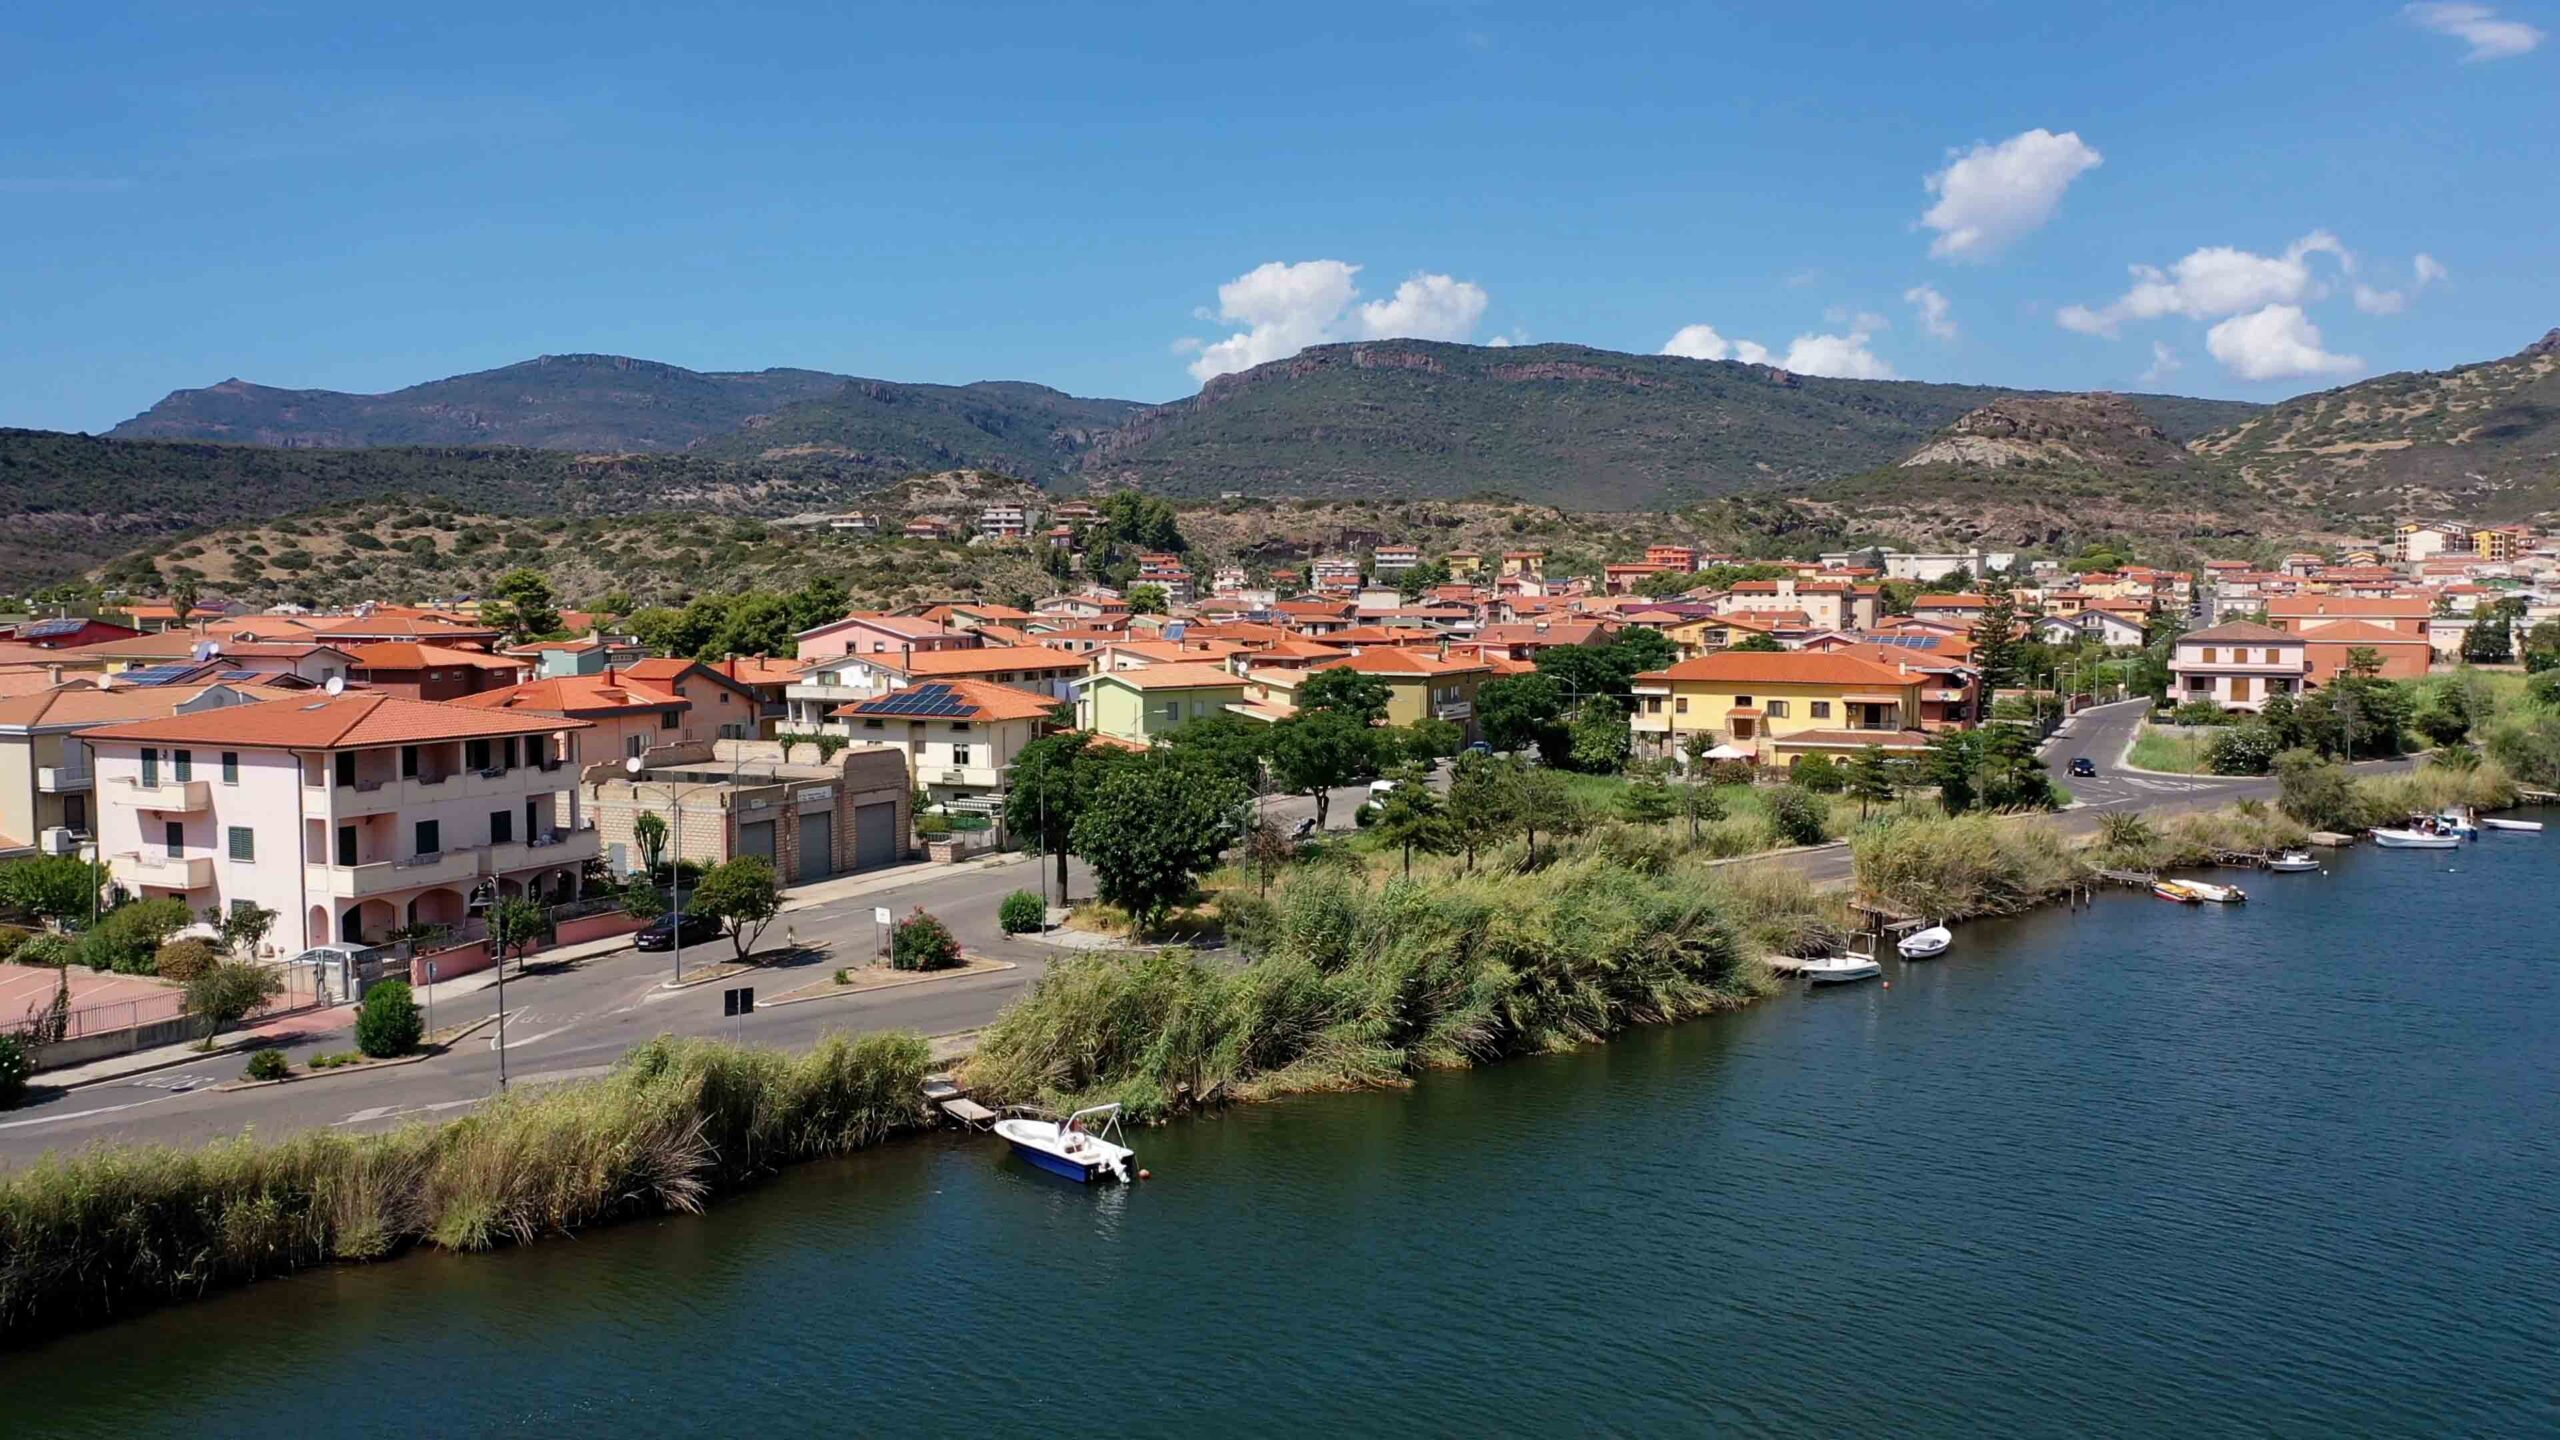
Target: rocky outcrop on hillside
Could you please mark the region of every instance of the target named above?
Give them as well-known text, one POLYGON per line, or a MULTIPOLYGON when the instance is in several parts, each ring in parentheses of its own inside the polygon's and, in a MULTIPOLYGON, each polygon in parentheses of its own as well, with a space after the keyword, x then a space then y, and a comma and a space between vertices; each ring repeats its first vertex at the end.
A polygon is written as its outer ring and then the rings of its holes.
POLYGON ((2178 468, 2186 463, 2186 454, 2137 408, 2120 394, 2090 394, 2007 398, 1968 412, 1900 462, 1902 466, 1958 465, 1997 468, 2063 468, 2138 469, 2178 468))

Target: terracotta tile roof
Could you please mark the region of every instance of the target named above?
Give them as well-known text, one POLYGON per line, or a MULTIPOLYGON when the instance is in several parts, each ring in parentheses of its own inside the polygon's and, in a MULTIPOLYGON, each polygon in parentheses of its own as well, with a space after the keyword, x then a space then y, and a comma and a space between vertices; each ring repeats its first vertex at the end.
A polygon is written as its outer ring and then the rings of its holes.
POLYGON ((81 738, 97 741, 222 745, 248 749, 325 749, 373 747, 442 740, 540 734, 587 727, 585 721, 487 712, 460 704, 411 700, 374 691, 319 698, 306 695, 80 732, 81 738))
POLYGON ((475 709, 561 715, 603 715, 660 711, 672 708, 689 708, 691 703, 660 688, 660 683, 641 679, 610 669, 596 674, 542 678, 454 699, 448 703, 475 709))
POLYGON ((1241 642, 1219 638, 1200 639, 1187 634, 1181 641, 1127 641, 1111 643, 1107 648, 1108 654, 1134 656, 1153 663, 1216 662, 1251 649, 1241 642))
MULTIPOLYGON (((0 700, 0 727, 99 725, 172 716, 178 705, 202 696, 212 685, 130 686, 106 690, 83 682, 0 700)), ((286 691, 237 683, 226 688, 258 700, 277 699, 292 695, 308 696, 308 691, 286 691)))
MULTIPOLYGON (((1047 718, 1056 702, 1005 686, 966 680, 938 680, 925 683, 945 688, 953 697, 972 707, 965 713, 932 716, 936 719, 958 719, 981 723, 1047 718)), ((875 717, 873 711, 888 704, 895 696, 913 698, 909 690, 900 690, 842 706, 831 712, 834 718, 873 718, 911 720, 922 718, 911 712, 890 710, 875 717)))
POLYGON ((2396 618, 2422 617, 2428 615, 2433 607, 2425 597, 2393 598, 2369 598, 2329 595, 2309 595, 2271 599, 2266 609, 2272 618, 2297 618, 2377 616, 2396 618))
POLYGON ((2287 639, 2312 645, 2426 645, 2430 643, 2425 637, 2401 632, 2359 620, 2340 620, 2297 634, 2286 634, 2287 639))
POLYGON ((709 665, 743 685, 784 684, 798 680, 805 672, 808 663, 796 658, 755 656, 751 657, 732 656, 709 665))
POLYGON ((495 627, 479 623, 462 623, 427 615, 385 615, 378 613, 369 617, 314 617, 307 628, 315 634, 453 640, 463 638, 494 637, 502 633, 495 627))
MULTIPOLYGON (((450 666, 467 666, 518 673, 530 667, 526 661, 477 650, 433 645, 410 641, 381 641, 347 648, 345 652, 357 668, 372 670, 406 670, 450 666)), ((225 654, 235 653, 227 648, 225 654)))
POLYGON ((1090 667, 1086 657, 1045 646, 993 646, 917 652, 910 656, 869 655, 857 657, 880 668, 899 671, 913 676, 942 678, 1011 671, 1080 671, 1090 667))
POLYGON ((1826 685, 1888 685, 1897 687, 1920 683, 1923 678, 1880 663, 1836 652, 1810 651, 1753 652, 1719 651, 1681 662, 1663 670, 1646 672, 1634 678, 1645 681, 1712 681, 1761 684, 1787 683, 1826 685))
POLYGON ((1479 628, 1472 638, 1480 644, 1503 646, 1525 644, 1573 645, 1606 643, 1620 627, 1613 621, 1589 620, 1494 624, 1479 628))
POLYGON ((2237 643, 2258 645, 2279 644, 2301 644, 2304 636, 2247 621, 2232 621, 2179 635, 2178 639, 2181 644, 2192 642, 2215 643, 2237 643))
POLYGON ((1181 688, 1244 687, 1245 680, 1220 665, 1196 663, 1161 663, 1134 670, 1097 673, 1093 678, 1097 683, 1105 679, 1122 682, 1138 689, 1181 688))
POLYGON ((1379 647, 1315 666, 1317 670, 1349 669, 1359 673, 1393 677, 1436 676, 1486 672, 1490 668, 1481 657, 1452 655, 1444 658, 1435 654, 1397 648, 1379 647))

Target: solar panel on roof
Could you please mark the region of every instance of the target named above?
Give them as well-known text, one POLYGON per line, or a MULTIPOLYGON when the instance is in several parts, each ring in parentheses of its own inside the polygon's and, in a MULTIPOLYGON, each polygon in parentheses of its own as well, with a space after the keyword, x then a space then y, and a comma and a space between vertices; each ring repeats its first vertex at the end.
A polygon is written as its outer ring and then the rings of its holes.
POLYGON ((20 637, 28 639, 56 637, 78 633, 88 622, 81 618, 56 618, 37 622, 21 630, 20 637))
POLYGON ((118 678, 128 685, 150 687, 172 683, 191 673, 196 667, 193 662, 182 664, 166 664, 137 668, 122 673, 118 678))

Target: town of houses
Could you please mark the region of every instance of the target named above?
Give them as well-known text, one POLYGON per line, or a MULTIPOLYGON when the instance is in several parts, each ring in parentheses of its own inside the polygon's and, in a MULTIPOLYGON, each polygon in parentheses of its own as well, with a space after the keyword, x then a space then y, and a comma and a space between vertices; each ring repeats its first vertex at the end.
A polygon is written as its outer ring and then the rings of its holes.
MULTIPOLYGON (((1021 607, 970 597, 844 616, 798 634, 795 656, 652 656, 602 617, 563 612, 573 638, 515 645, 474 606, 363 605, 342 613, 245 613, 144 604, 0 626, 0 855, 93 853, 127 893, 276 911, 272 952, 381 940, 458 920, 496 895, 562 900, 638 864, 638 817, 667 820, 684 859, 766 856, 789 883, 902 862, 917 848, 917 807, 991 821, 1001 813, 1014 758, 1038 736, 1074 726, 1105 744, 1143 748, 1205 715, 1285 722, 1308 676, 1343 667, 1384 682, 1391 725, 1436 718, 1476 741, 1481 686, 1535 669, 1541 651, 1658 630, 1679 658, 1636 677, 1624 702, 1638 753, 1676 761, 1709 743, 1780 770, 1808 756, 1920 749, 1934 732, 1983 722, 1973 638, 1995 595, 1945 583, 1998 574, 2025 634, 2125 653, 2168 637, 2171 698, 2246 708, 2326 684, 2352 663, 2407 677, 2457 653, 2483 608, 2513 598, 2519 627, 2560 615, 2560 543, 2523 527, 2410 522, 2374 548, 2289 556, 2272 569, 2221 559, 2188 574, 2134 566, 2084 573, 2008 555, 1862 551, 1751 565, 1758 578, 1712 583, 1742 559, 1669 543, 1590 575, 1550 575, 1543 550, 1440 551, 1384 539, 1273 571, 1222 564, 1199 576, 1182 554, 1143 553, 1129 591, 1074 586, 1021 607), (1398 582, 1429 561, 1449 578, 1416 591, 1398 582)), ((1028 546, 1068 545, 1093 508, 1067 501, 1042 517, 1017 504, 989 505, 970 527, 936 515, 905 523, 906 536, 1028 546)), ((879 516, 828 518, 831 527, 877 534, 879 516)))

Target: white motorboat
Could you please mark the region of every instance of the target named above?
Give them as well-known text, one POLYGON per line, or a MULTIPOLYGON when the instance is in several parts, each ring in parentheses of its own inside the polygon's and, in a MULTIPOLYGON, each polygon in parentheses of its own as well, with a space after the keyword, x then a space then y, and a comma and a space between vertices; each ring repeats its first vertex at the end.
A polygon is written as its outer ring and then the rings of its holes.
POLYGON ((2544 829, 2544 822, 2493 818, 2483 818, 2479 823, 2483 828, 2506 831, 2536 833, 2544 829))
POLYGON ((2460 808, 2448 807, 2435 817, 2437 828, 2463 839, 2477 839, 2480 829, 2472 818, 2470 813, 2460 808))
POLYGON ((1897 950, 1905 959, 1919 959, 1934 958, 1946 952, 1952 943, 1952 933, 1942 921, 1904 936, 1897 942, 1897 950))
POLYGON ((1875 958, 1867 955, 1845 954, 1810 959, 1800 962, 1799 973, 1813 984, 1836 984, 1875 978, 1881 975, 1881 966, 1875 958))
POLYGON ((2182 882, 2185 889, 2202 901, 2223 904, 2241 903, 2247 901, 2247 894, 2239 887, 2191 880, 2182 882))
POLYGON ((2288 850, 2281 853, 2268 862, 2266 868, 2272 872, 2285 873, 2299 873, 2319 871, 2322 867, 2320 860, 2306 851, 2288 850))
POLYGON ((1019 1156, 1042 1169, 1084 1183, 1099 1179, 1132 1180, 1134 1150, 1118 1142, 1121 1105, 1113 1103, 1077 1111, 1063 1120, 1018 1114, 998 1120, 993 1128, 1019 1156))
POLYGON ((2370 833, 2375 843, 2385 848, 2458 849, 2462 842, 2457 836, 2406 828, 2376 827, 2370 833))

